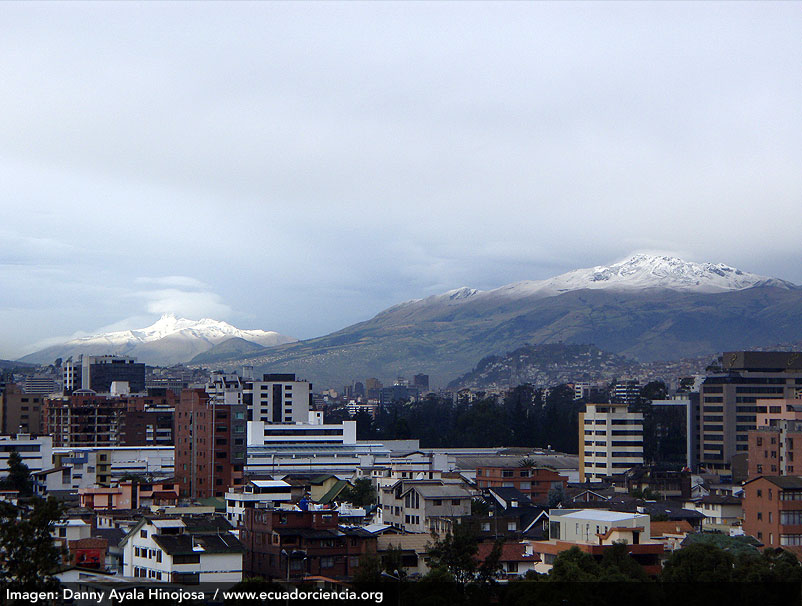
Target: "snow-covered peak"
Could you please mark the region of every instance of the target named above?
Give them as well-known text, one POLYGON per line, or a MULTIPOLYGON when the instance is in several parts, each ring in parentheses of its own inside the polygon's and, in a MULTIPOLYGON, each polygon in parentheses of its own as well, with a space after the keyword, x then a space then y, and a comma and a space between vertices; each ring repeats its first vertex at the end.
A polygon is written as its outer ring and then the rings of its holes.
POLYGON ((635 254, 619 262, 609 265, 575 270, 549 279, 538 281, 526 281, 508 285, 488 292, 495 294, 513 296, 550 296, 573 290, 586 289, 610 289, 617 290, 655 288, 665 288, 675 290, 687 290, 699 292, 721 292, 748 288, 759 285, 771 285, 789 288, 796 287, 788 282, 742 271, 724 264, 697 263, 670 256, 643 254, 635 254))

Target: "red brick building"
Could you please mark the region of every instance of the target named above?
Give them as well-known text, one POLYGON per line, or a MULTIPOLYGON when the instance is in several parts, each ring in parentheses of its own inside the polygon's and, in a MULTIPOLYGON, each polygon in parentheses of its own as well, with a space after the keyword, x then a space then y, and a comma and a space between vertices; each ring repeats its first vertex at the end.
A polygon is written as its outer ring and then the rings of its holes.
POLYGON ((45 399, 42 411, 43 433, 53 436, 53 447, 173 445, 173 411, 176 404, 175 395, 170 391, 161 396, 128 395, 124 396, 106 396, 88 392, 78 391, 69 396, 45 399))
POLYGON ((200 498, 223 497, 228 488, 243 483, 243 473, 246 460, 246 433, 247 415, 246 406, 215 403, 203 389, 182 390, 176 410, 175 474, 181 496, 200 498))
POLYGON ((802 420, 773 420, 771 426, 767 426, 748 432, 748 474, 750 478, 762 475, 787 475, 802 474, 802 420))
POLYGON ((768 547, 783 547, 802 556, 802 476, 761 476, 748 481, 744 485, 744 495, 743 506, 744 514, 743 529, 745 533, 756 538, 768 547))
POLYGON ((548 503, 548 494, 551 489, 561 486, 564 490, 567 486, 567 479, 551 469, 511 465, 509 466, 486 466, 478 467, 476 473, 476 480, 478 488, 513 487, 523 494, 529 497, 532 503, 542 505, 548 503))
POLYGON ((307 576, 321 576, 340 579, 351 578, 358 568, 362 557, 369 554, 376 555, 377 537, 361 528, 338 527, 338 513, 334 511, 291 511, 249 508, 245 510, 244 528, 240 530, 240 540, 246 550, 243 576, 260 576, 267 579, 301 579, 307 576))

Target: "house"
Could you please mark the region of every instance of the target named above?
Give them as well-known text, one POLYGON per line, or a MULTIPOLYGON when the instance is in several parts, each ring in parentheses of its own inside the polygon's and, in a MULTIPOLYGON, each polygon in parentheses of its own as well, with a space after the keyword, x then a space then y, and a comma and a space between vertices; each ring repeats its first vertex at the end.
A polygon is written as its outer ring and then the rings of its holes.
POLYGON ((247 508, 240 531, 241 540, 246 550, 245 570, 248 574, 270 579, 302 579, 310 575, 315 575, 333 578, 350 578, 358 568, 363 556, 376 553, 376 535, 364 529, 340 526, 337 512, 332 510, 299 511, 247 508))
POLYGON ((431 535, 419 533, 408 534, 396 532, 384 532, 377 536, 377 553, 384 561, 391 550, 401 550, 401 565, 406 575, 413 577, 421 576, 429 572, 428 561, 428 547, 433 543, 431 535))
POLYGON ((550 509, 549 514, 549 541, 531 541, 534 554, 538 554, 541 561, 534 566, 539 573, 549 572, 557 555, 563 551, 576 547, 600 560, 606 550, 616 543, 622 542, 626 543, 630 556, 643 567, 647 574, 655 577, 661 571, 660 558, 664 550, 663 543, 650 539, 650 517, 644 514, 594 509, 550 509))
POLYGON ((685 501, 684 508, 698 511, 704 515, 703 525, 703 529, 713 529, 717 526, 719 530, 728 530, 729 527, 741 525, 743 518, 742 500, 736 497, 723 495, 710 495, 699 499, 685 501))
POLYGON ((123 552, 123 575, 128 578, 187 584, 207 583, 236 583, 242 580, 244 548, 237 538, 230 532, 231 526, 223 517, 215 515, 195 516, 144 516, 121 541, 120 546, 123 552))
POLYGON ((653 540, 662 542, 667 552, 672 552, 680 548, 682 542, 689 534, 694 532, 694 528, 685 520, 679 521, 651 521, 651 529, 650 533, 653 540))
MULTIPOLYGON (((534 551, 531 543, 523 542, 504 542, 501 546, 501 553, 499 559, 499 564, 501 568, 500 580, 512 580, 525 576, 528 571, 535 571, 536 564, 540 562, 540 558, 534 551)), ((476 559, 479 563, 483 562, 491 553, 494 547, 494 542, 484 542, 479 544, 476 559)))
POLYGON ((476 483, 478 488, 514 488, 526 496, 535 504, 547 505, 549 497, 549 492, 553 490, 566 490, 568 479, 551 469, 529 466, 523 466, 519 464, 510 464, 506 466, 481 466, 476 469, 476 483))
POLYGON ((252 508, 272 508, 281 503, 288 503, 292 500, 291 485, 285 481, 279 480, 251 480, 246 485, 231 487, 225 496, 227 520, 237 529, 242 523, 245 509, 252 508))
POLYGON ((472 494, 460 484, 440 481, 413 480, 411 481, 401 481, 391 486, 383 487, 380 494, 380 501, 382 509, 383 521, 407 532, 434 533, 447 533, 454 518, 470 516, 472 494))

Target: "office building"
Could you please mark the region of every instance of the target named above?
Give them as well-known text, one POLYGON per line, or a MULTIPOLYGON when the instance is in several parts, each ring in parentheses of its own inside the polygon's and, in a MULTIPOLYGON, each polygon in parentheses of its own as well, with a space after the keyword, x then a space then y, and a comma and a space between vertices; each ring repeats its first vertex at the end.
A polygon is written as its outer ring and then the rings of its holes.
POLYGON ((261 381, 256 380, 247 383, 251 396, 245 400, 248 407, 248 420, 272 424, 293 423, 307 423, 310 406, 310 396, 312 385, 307 381, 297 379, 295 374, 289 373, 282 374, 276 373, 264 374, 261 381))
POLYGON ((110 393, 113 382, 123 382, 128 383, 128 392, 133 393, 145 393, 145 364, 136 362, 132 357, 111 355, 93 356, 82 355, 75 362, 70 358, 63 365, 63 394, 68 395, 79 389, 90 390, 100 394, 110 393))
POLYGON ((701 428, 699 434, 699 462, 702 467, 719 472, 730 470, 732 456, 748 451, 748 433, 757 428, 757 414, 766 414, 771 403, 765 402, 758 404, 758 400, 776 400, 793 399, 802 395, 802 352, 725 352, 722 358, 721 372, 706 377, 700 387, 700 406, 701 428))
POLYGON ((643 464, 643 414, 629 412, 626 403, 610 403, 608 404, 587 404, 585 413, 579 413, 579 482, 602 480, 606 476, 621 474, 631 468, 643 464))

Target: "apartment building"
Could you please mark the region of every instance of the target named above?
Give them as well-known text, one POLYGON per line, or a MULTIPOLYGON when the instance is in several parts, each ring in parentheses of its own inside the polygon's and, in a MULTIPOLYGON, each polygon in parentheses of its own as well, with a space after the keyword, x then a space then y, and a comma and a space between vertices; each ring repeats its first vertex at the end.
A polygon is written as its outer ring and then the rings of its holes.
POLYGON ((587 404, 585 412, 579 414, 579 482, 600 480, 606 476, 621 474, 631 468, 643 464, 643 414, 630 412, 626 403, 609 403, 607 404, 587 404))
POLYGON ((244 404, 221 404, 212 399, 204 389, 188 389, 182 391, 176 410, 175 474, 182 497, 187 496, 195 498, 223 497, 229 487, 241 484, 246 460, 246 408, 244 404))
POLYGON ((0 435, 14 435, 20 433, 39 435, 43 433, 42 409, 44 404, 44 396, 39 393, 31 393, 27 392, 17 384, 9 383, 0 393, 0 435))
POLYGON ((511 464, 507 466, 483 466, 476 469, 476 483, 478 488, 514 488, 528 497, 533 504, 547 504, 549 492, 554 489, 567 488, 567 478, 550 469, 511 464))
POLYGON ((246 384, 247 392, 245 398, 245 402, 248 407, 248 420, 270 424, 293 423, 307 423, 310 409, 310 397, 312 386, 308 381, 297 379, 294 373, 271 373, 264 374, 261 381, 257 380, 250 381, 246 384))
POLYGON ((383 522, 407 532, 444 534, 449 531, 454 519, 471 515, 471 506, 472 494, 460 484, 425 480, 398 481, 394 486, 386 486, 381 489, 379 496, 383 522))
POLYGON ((123 553, 123 576, 133 579, 146 579, 150 581, 179 583, 191 585, 201 583, 236 583, 242 580, 244 548, 237 538, 230 532, 231 526, 220 516, 166 516, 162 517, 145 517, 129 531, 120 543, 123 553))
POLYGON ((245 510, 243 526, 240 530, 240 538, 246 549, 246 560, 245 567, 247 575, 258 575, 268 579, 301 579, 309 575, 333 578, 349 578, 356 572, 364 555, 376 554, 376 537, 363 529, 340 526, 338 513, 334 511, 291 511, 250 508, 245 510))
POLYGON ((757 400, 757 407, 766 408, 767 412, 757 414, 757 429, 748 432, 748 474, 750 478, 760 475, 790 475, 799 474, 802 470, 802 407, 802 399, 785 399, 781 400, 757 400))
POLYGON ((761 476, 748 481, 743 485, 744 493, 743 508, 744 512, 743 529, 745 533, 756 538, 769 548, 781 547, 795 552, 798 556, 802 555, 802 476, 761 476))
POLYGON ((769 413, 771 406, 782 406, 782 401, 802 396, 802 353, 798 352, 724 352, 722 359, 721 372, 706 377, 700 387, 700 424, 698 452, 701 466, 714 471, 730 471, 733 455, 747 452, 749 445, 748 433, 758 427, 757 415, 769 413))

